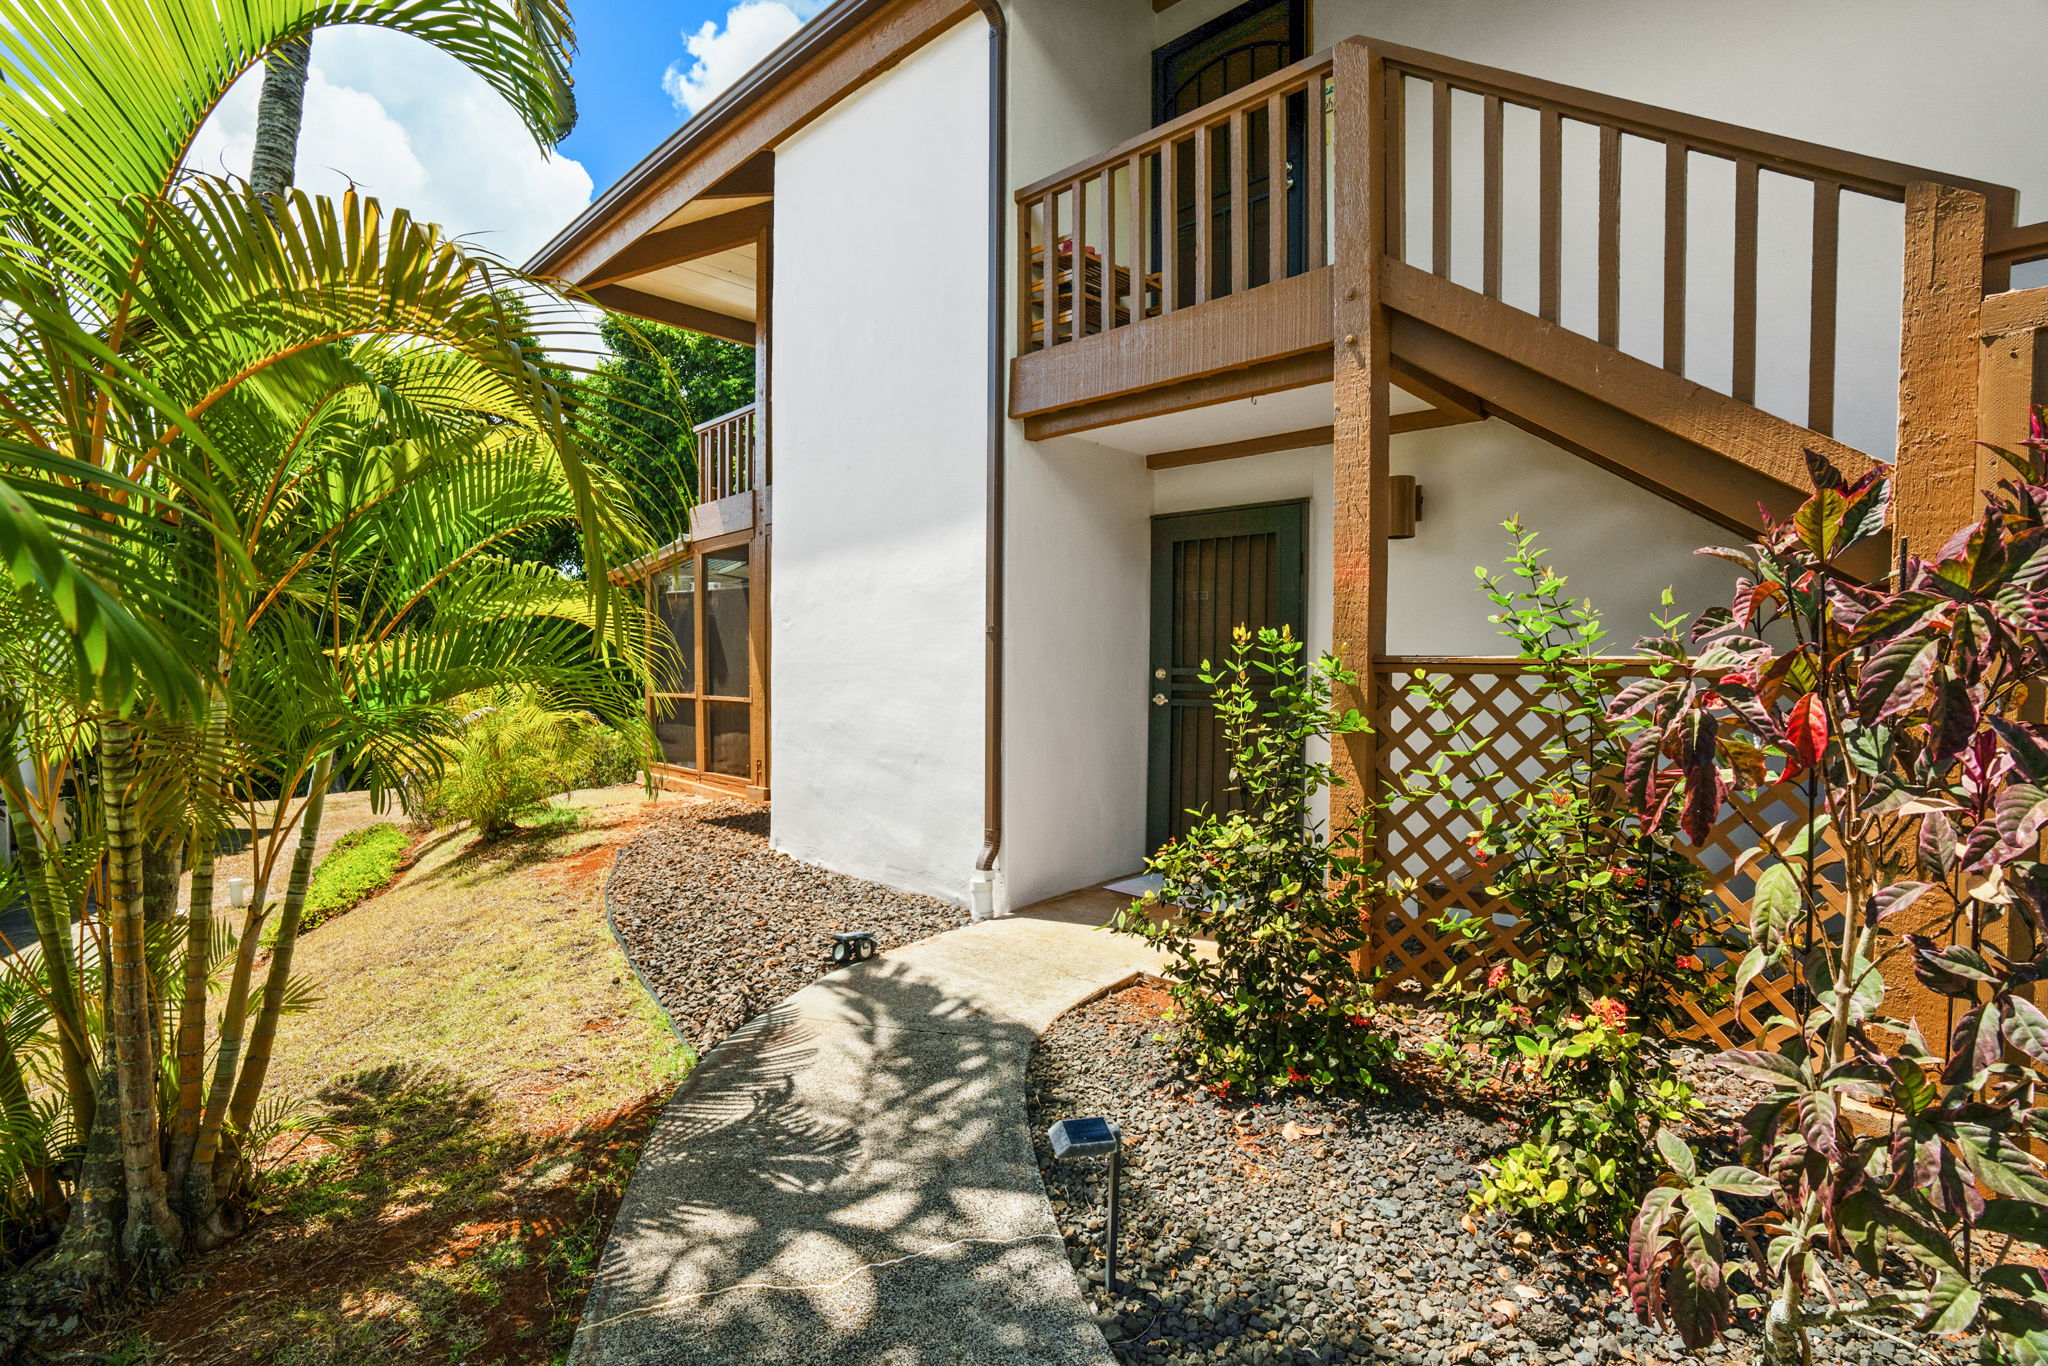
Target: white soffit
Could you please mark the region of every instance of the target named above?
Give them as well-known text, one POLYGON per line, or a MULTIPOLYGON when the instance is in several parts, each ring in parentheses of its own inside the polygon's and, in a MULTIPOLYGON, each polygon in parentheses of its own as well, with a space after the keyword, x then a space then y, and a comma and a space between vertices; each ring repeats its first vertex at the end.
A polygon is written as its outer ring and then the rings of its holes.
MULTIPOLYGON (((1251 398, 1234 400, 1179 412, 1138 419, 1077 434, 1080 439, 1140 455, 1192 449, 1329 426, 1333 423, 1333 385, 1326 382, 1251 398)), ((1394 413, 1421 411, 1432 405, 1397 387, 1391 392, 1394 413)))
POLYGON ((756 318, 757 280, 757 247, 750 244, 620 281, 625 286, 641 292, 750 321, 756 318))
POLYGON ((704 197, 690 201, 662 220, 650 232, 724 215, 771 202, 772 196, 737 196, 733 197, 704 197))

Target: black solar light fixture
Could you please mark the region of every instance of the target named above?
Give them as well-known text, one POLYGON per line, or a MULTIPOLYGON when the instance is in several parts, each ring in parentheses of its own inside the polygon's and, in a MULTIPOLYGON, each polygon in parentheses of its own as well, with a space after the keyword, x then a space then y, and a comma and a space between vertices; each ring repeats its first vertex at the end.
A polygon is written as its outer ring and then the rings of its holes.
POLYGON ((867 931, 834 933, 831 960, 835 965, 843 967, 873 958, 880 951, 875 933, 867 931))
POLYGON ((1048 1136, 1056 1160, 1107 1158, 1108 1192, 1105 1237, 1105 1291, 1112 1296, 1117 1295, 1116 1261, 1121 1150, 1121 1130, 1113 1121, 1099 1117, 1062 1119, 1049 1127, 1048 1136))

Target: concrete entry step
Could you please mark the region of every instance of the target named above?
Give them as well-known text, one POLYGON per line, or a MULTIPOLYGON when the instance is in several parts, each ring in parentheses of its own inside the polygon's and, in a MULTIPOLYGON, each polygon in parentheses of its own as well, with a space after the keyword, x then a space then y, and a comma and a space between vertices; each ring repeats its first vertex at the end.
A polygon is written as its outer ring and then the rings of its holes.
POLYGON ((1023 1111, 1025 1070, 1036 1033, 1065 1010, 1139 972, 1157 970, 1158 957, 1138 942, 1062 921, 1012 917, 965 927, 829 975, 748 1024, 708 1053, 657 1122, 620 1209, 572 1349, 571 1366, 652 1366, 656 1363, 741 1362, 892 1366, 1023 1362, 1110 1366, 1113 1359, 1078 1290, 1036 1168, 1023 1111))

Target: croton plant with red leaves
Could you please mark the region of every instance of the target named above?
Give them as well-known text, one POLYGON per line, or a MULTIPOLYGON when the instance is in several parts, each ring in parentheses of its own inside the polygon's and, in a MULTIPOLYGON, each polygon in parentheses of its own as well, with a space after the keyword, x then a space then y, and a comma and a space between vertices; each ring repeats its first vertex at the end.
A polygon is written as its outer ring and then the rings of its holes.
POLYGON ((1763 832, 1746 865, 1754 880, 1752 942, 1735 973, 1738 994, 1764 976, 1786 983, 1794 1014, 1773 1020, 1774 1047, 1725 1051, 1718 1062, 1766 1088, 1744 1122, 1743 1165, 1707 1166, 1674 1134, 1658 1136, 1671 1173, 1646 1197, 1632 1226, 1628 1275, 1637 1310, 1703 1346, 1748 1314, 1759 1314, 1769 1360, 1804 1361, 1811 1328, 1858 1317, 1893 1318, 1929 1335, 1979 1331, 1985 1360, 2048 1362, 2048 1175, 2036 1154, 2048 1140, 2040 1089, 2048 1059, 2048 1019, 2031 999, 2048 966, 2042 828, 2048 817, 2048 519, 2048 435, 2040 419, 1980 517, 1929 560, 1900 555, 1889 579, 1862 582, 1843 566, 1849 551, 1887 534, 1888 468, 1851 480, 1810 454, 1813 495, 1746 549, 1709 550, 1742 568, 1732 605, 1702 613, 1686 638, 1644 641, 1663 666, 1615 696, 1614 713, 1649 721, 1629 748, 1629 798, 1647 812, 1675 810, 1689 839, 1702 841, 1735 791, 1802 789, 1809 812, 1763 832), (1888 1016, 1885 966, 1901 959, 1947 1005, 1915 1022, 1888 1016))

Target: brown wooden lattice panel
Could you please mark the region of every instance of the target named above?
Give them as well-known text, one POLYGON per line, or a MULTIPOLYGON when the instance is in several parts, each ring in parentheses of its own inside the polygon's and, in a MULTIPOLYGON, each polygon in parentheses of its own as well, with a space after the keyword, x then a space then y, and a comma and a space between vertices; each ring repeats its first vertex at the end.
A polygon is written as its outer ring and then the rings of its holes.
MULTIPOLYGON (((1515 659, 1430 659, 1384 660, 1376 680, 1374 713, 1382 785, 1401 785, 1411 774, 1442 762, 1459 800, 1498 803, 1550 776, 1554 763, 1544 753, 1557 721, 1534 710, 1548 700, 1543 679, 1515 659), (1410 689, 1425 674, 1438 684, 1441 707, 1411 694, 1410 689), (1452 759, 1453 751, 1471 750, 1482 737, 1490 741, 1480 752, 1452 759)), ((1526 957, 1516 941, 1513 908, 1486 893, 1487 873, 1464 843, 1476 819, 1442 797, 1393 801, 1385 817, 1382 844, 1392 872, 1414 883, 1406 899, 1383 907, 1371 927, 1369 954, 1384 991, 1432 987, 1457 965, 1464 938, 1434 926, 1449 913, 1483 917, 1491 923, 1478 962, 1501 955, 1526 957)), ((1738 798, 1695 855, 1727 923, 1747 927, 1754 887, 1750 869, 1734 870, 1740 854, 1757 841, 1757 831, 1804 814, 1804 793, 1780 787, 1751 798, 1738 798)), ((1758 978, 1740 1008, 1710 1012, 1686 1002, 1695 1025, 1687 1036, 1722 1047, 1745 1045, 1764 1037, 1767 1018, 1790 1009, 1788 981, 1758 978)), ((1617 678, 1640 670, 1640 664, 1617 661, 1617 678)))

